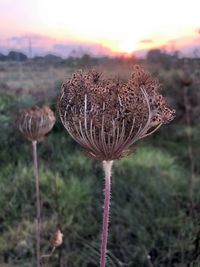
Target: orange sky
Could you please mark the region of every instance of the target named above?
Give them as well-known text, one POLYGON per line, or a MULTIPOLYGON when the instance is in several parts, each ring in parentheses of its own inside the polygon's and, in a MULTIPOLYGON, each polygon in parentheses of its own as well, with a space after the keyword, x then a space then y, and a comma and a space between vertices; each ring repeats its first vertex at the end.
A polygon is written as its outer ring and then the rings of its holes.
POLYGON ((181 46, 184 43, 191 42, 199 38, 197 29, 200 28, 200 0, 140 0, 67 0, 0 0, 0 14, 1 22, 0 33, 1 39, 12 36, 35 35, 47 36, 56 42, 63 43, 70 41, 83 43, 83 42, 99 44, 109 48, 112 52, 129 53, 148 48, 167 45, 172 46, 177 43, 181 46))

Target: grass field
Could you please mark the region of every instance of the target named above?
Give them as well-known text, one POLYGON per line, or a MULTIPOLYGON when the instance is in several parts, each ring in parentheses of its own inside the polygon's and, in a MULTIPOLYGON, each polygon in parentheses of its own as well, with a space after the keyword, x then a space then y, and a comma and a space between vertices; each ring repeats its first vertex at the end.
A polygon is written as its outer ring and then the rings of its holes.
MULTIPOLYGON (((113 172, 110 226, 110 232, 108 244, 108 267, 200 267, 199 259, 200 251, 200 165, 199 112, 200 90, 197 74, 191 86, 185 91, 181 84, 180 74, 184 68, 179 61, 177 66, 172 64, 166 68, 161 63, 153 64, 142 62, 151 73, 162 81, 168 101, 176 110, 177 115, 173 123, 164 126, 154 135, 146 140, 138 143, 133 154, 115 163, 113 172), (193 206, 190 205, 191 176, 193 187, 193 206)), ((34 267, 34 255, 35 237, 34 233, 35 201, 31 144, 22 138, 15 125, 15 118, 17 111, 27 106, 47 104, 56 112, 56 99, 63 81, 69 77, 75 71, 83 66, 68 66, 65 62, 57 64, 38 63, 29 61, 24 63, 6 62, 0 64, 0 122, 1 126, 0 147, 0 267, 34 267)), ((61 124, 58 115, 56 124, 52 131, 39 145, 39 170, 41 181, 42 215, 42 230, 41 249, 43 254, 50 252, 49 238, 56 228, 57 224, 61 224, 64 234, 64 244, 56 250, 52 258, 45 262, 43 266, 66 267, 93 267, 98 266, 100 251, 100 237, 104 182, 101 164, 86 157, 79 147, 71 138, 61 124)), ((120 79, 125 81, 129 76, 133 62, 129 61, 109 61, 92 66, 103 72, 107 76, 116 76, 120 79)), ((188 66, 193 76, 195 65, 191 62, 188 66)))

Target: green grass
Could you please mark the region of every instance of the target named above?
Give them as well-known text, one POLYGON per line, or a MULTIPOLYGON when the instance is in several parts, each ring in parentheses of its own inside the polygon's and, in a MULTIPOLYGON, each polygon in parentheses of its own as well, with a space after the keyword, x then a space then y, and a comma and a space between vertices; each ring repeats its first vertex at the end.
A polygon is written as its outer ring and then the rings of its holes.
MULTIPOLYGON (((146 267, 150 266, 147 258, 151 255, 152 267, 184 267, 189 266, 198 267, 198 247, 195 248, 195 241, 199 230, 200 186, 199 164, 198 160, 200 154, 199 145, 199 131, 197 126, 192 128, 193 144, 195 151, 195 206, 194 215, 191 214, 188 196, 188 181, 190 174, 190 164, 187 153, 187 144, 186 127, 177 121, 172 124, 165 126, 152 137, 137 144, 133 154, 114 163, 112 182, 112 190, 110 224, 110 229, 108 245, 108 267, 146 267)), ((53 130, 42 142, 38 143, 39 171, 41 182, 42 214, 42 234, 41 245, 42 253, 47 254, 50 250, 49 239, 59 222, 64 232, 64 245, 57 250, 47 266, 59 266, 59 259, 63 259, 65 266, 76 267, 93 267, 99 265, 100 248, 101 218, 103 199, 103 173, 100 162, 96 162, 86 157, 79 147, 71 138, 58 120, 53 130)), ((27 94, 26 90, 19 94, 15 94, 13 90, 3 91, 0 95, 0 121, 1 125, 0 144, 0 208, 0 267, 34 267, 34 254, 35 236, 34 232, 35 200, 31 144, 20 135, 14 124, 14 119, 17 111, 21 108, 38 103, 37 97, 33 94, 27 94)), ((51 107, 55 109, 56 98, 45 96, 38 101, 42 103, 50 103, 51 107)), ((53 91, 57 95, 60 84, 58 76, 52 84, 53 91)), ((56 76, 53 70, 49 70, 45 73, 44 80, 49 75, 56 76)), ((27 79, 33 79, 22 70, 27 79)), ((165 77, 173 76, 172 70, 165 77)), ((2 81, 6 84, 7 75, 2 81)), ((11 77, 14 81, 17 76, 11 77)), ((16 70, 12 65, 12 71, 16 70)), ((43 90, 49 90, 45 86, 43 90)), ((62 73, 66 72, 62 68, 62 73)), ((161 75, 165 75, 163 70, 161 75)))

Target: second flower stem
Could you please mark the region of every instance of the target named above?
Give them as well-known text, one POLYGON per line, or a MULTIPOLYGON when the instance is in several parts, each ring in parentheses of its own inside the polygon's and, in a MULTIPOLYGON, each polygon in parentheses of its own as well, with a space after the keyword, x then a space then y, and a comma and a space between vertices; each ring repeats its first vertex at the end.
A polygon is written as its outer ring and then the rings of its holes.
POLYGON ((104 205, 103 218, 102 235, 101 252, 100 267, 104 267, 106 266, 106 262, 107 244, 108 234, 109 216, 110 203, 111 187, 111 175, 112 165, 113 161, 103 161, 103 166, 105 174, 105 192, 104 205))
POLYGON ((40 267, 40 222, 41 224, 40 219, 41 213, 40 208, 41 210, 40 203, 40 194, 39 179, 38 168, 37 151, 37 141, 32 141, 33 151, 34 168, 35 184, 36 202, 36 231, 35 229, 36 236, 36 266, 39 267, 40 267))

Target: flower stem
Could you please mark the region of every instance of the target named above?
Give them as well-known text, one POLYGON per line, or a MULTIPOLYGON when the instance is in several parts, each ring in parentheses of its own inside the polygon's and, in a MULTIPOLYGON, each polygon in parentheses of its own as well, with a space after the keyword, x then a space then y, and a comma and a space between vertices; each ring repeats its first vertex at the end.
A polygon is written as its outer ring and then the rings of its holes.
POLYGON ((109 215, 110 204, 111 186, 111 175, 112 165, 113 161, 103 161, 103 167, 105 174, 105 192, 104 205, 103 218, 102 235, 101 252, 100 267, 105 267, 106 265, 106 259, 107 245, 108 233, 109 215))
POLYGON ((38 168, 37 151, 37 141, 32 141, 33 151, 34 168, 35 184, 36 202, 36 217, 35 221, 36 227, 35 233, 36 237, 36 266, 39 267, 40 267, 40 212, 40 196, 39 179, 38 168))
POLYGON ((184 96, 184 101, 186 116, 186 123, 188 128, 186 132, 187 136, 188 144, 188 155, 190 163, 190 174, 188 187, 190 204, 191 206, 191 212, 193 215, 194 209, 194 195, 195 177, 195 164, 194 149, 192 145, 192 127, 191 122, 190 109, 191 109, 188 97, 188 91, 189 87, 188 86, 184 86, 184 92, 183 90, 184 96))

